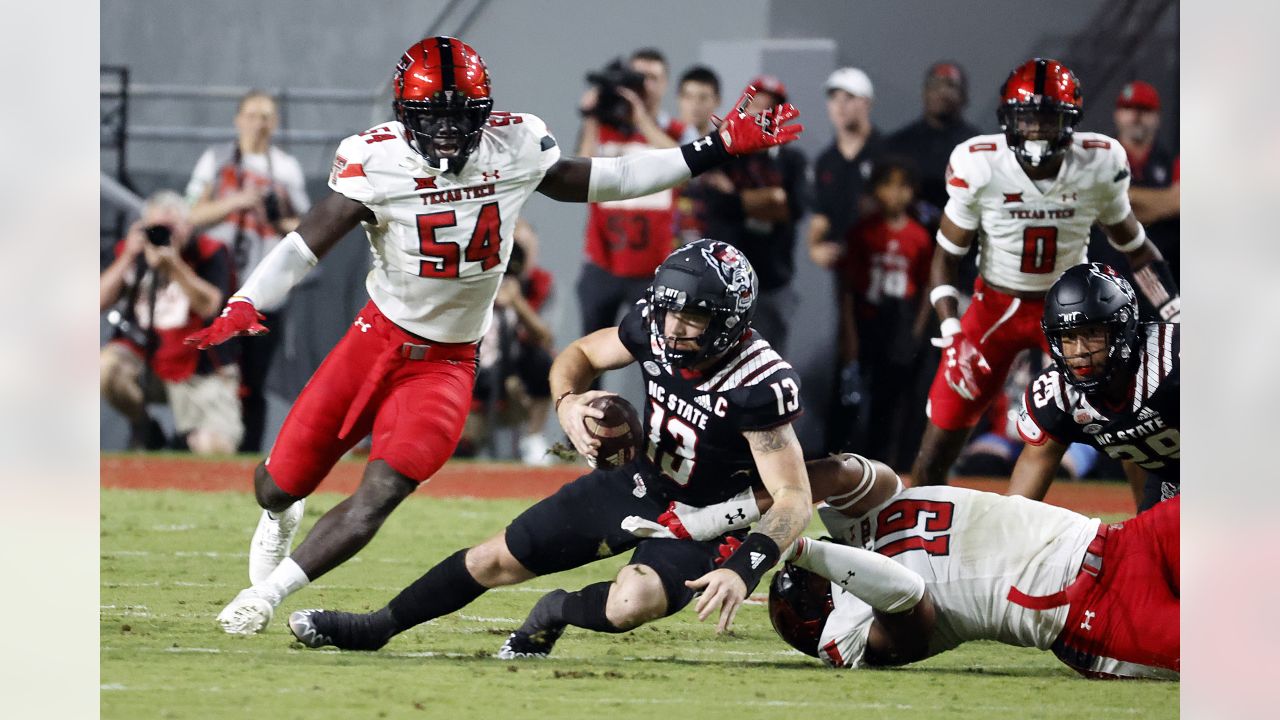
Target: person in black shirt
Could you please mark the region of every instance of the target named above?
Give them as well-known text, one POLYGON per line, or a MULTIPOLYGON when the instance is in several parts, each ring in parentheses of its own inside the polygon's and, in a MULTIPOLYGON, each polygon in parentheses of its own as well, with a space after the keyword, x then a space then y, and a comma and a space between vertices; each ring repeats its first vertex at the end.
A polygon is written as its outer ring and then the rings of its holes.
POLYGON ((616 634, 680 610, 702 591, 697 607, 701 620, 720 609, 719 631, 727 630, 746 596, 808 524, 812 511, 809 478, 791 422, 801 413, 798 374, 749 327, 758 289, 754 272, 743 254, 725 243, 702 239, 676 250, 660 266, 646 293, 617 327, 604 328, 572 343, 553 363, 550 382, 560 423, 579 452, 593 459, 600 443, 585 432, 584 418, 604 416, 589 403, 610 393, 586 390, 599 373, 637 363, 645 381, 644 452, 619 468, 589 472, 522 513, 502 532, 473 548, 461 550, 437 565, 374 614, 311 610, 293 613, 289 628, 304 645, 374 650, 405 629, 462 608, 489 589, 577 567, 635 548, 635 553, 614 581, 597 583, 572 593, 561 592, 535 610, 537 628, 512 634, 499 657, 546 655, 567 625, 616 634), (656 523, 673 501, 699 506, 713 505, 749 491, 758 480, 775 500, 751 534, 736 533, 742 545, 720 563, 723 537, 703 541, 638 537, 626 525, 632 519, 656 523))
MULTIPOLYGON (((789 324, 799 300, 790 285, 794 272, 794 253, 797 222, 804 210, 805 158, 801 152, 790 147, 778 147, 768 152, 734 160, 718 169, 707 173, 688 185, 685 193, 698 209, 700 236, 729 243, 746 255, 758 275, 760 295, 753 319, 753 328, 779 352, 785 354, 789 324)), ((786 85, 773 76, 761 75, 750 82, 758 91, 746 110, 750 114, 787 101, 786 85)))
MULTIPOLYGON (((1145 81, 1132 81, 1125 85, 1117 97, 1113 118, 1116 130, 1115 137, 1125 149, 1131 172, 1130 199, 1135 217, 1146 227, 1149 236, 1165 258, 1175 281, 1180 277, 1180 196, 1179 157, 1157 140, 1160 123, 1160 97, 1155 87, 1145 81)), ((1113 265, 1129 279, 1134 279, 1126 263, 1118 261, 1120 254, 1112 248, 1099 231, 1095 230, 1091 238, 1089 258, 1113 265)))
POLYGON ((810 220, 807 242, 810 258, 819 267, 832 269, 844 253, 844 236, 862 213, 862 205, 875 160, 882 152, 882 137, 869 118, 874 98, 873 85, 864 71, 847 66, 833 72, 825 83, 828 117, 834 128, 835 136, 832 143, 817 159, 814 166, 813 214, 810 220))
POLYGON ((967 103, 967 79, 962 68, 954 62, 936 62, 927 70, 923 90, 923 112, 921 117, 891 134, 886 140, 886 153, 912 161, 919 184, 916 213, 918 219, 931 233, 936 231, 941 211, 948 199, 945 176, 949 156, 956 146, 965 140, 983 132, 963 118, 963 111, 967 103))
POLYGON ((1041 373, 1026 389, 1017 428, 1028 444, 1019 457, 1010 480, 1009 493, 1042 500, 1070 443, 1085 443, 1122 462, 1140 512, 1180 494, 1180 344, 1178 323, 1139 323, 1136 296, 1131 285, 1107 264, 1095 263, 1070 267, 1047 292, 1042 324, 1055 364, 1041 373))

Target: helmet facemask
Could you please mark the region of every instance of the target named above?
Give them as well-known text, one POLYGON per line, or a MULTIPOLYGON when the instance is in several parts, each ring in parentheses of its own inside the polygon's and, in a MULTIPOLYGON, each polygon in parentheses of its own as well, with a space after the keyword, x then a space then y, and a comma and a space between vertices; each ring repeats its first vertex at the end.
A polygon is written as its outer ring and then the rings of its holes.
MULTIPOLYGON (((1079 324, 1061 328, 1047 335, 1052 355, 1059 370, 1068 382, 1084 393, 1091 393, 1104 389, 1117 375, 1117 370, 1127 365, 1132 355, 1132 348, 1125 340, 1123 327, 1127 322, 1127 311, 1122 311, 1116 322, 1079 324), (1102 351, 1106 351, 1101 366, 1095 364, 1093 372, 1086 376, 1079 376, 1072 367, 1069 360, 1082 356, 1079 352, 1068 355, 1064 348, 1063 335, 1073 330, 1086 330, 1092 328, 1099 328, 1106 334, 1102 351)), ((1100 351, 1091 351, 1090 356, 1100 351)))
POLYGON ((733 346, 745 330, 744 326, 737 332, 731 332, 730 326, 741 326, 741 321, 734 315, 709 306, 704 302, 689 302, 686 292, 662 286, 651 286, 648 293, 650 309, 649 313, 650 333, 657 354, 674 368, 692 368, 721 355, 733 346), (705 329, 695 337, 680 337, 668 335, 666 329, 668 315, 674 312, 705 314, 708 319, 705 329), (680 347, 680 341, 694 344, 693 348, 680 347))
POLYGON ((408 100, 392 102, 396 117, 405 127, 410 136, 410 145, 433 166, 457 173, 461 170, 470 155, 479 145, 484 125, 491 112, 493 103, 491 98, 467 98, 460 92, 442 91, 432 100, 408 100))
POLYGON ((1031 167, 1041 167, 1061 156, 1071 144, 1074 128, 1081 118, 1079 109, 1069 105, 1046 100, 1041 102, 1025 102, 1005 104, 999 108, 997 115, 1009 146, 1020 159, 1031 167))

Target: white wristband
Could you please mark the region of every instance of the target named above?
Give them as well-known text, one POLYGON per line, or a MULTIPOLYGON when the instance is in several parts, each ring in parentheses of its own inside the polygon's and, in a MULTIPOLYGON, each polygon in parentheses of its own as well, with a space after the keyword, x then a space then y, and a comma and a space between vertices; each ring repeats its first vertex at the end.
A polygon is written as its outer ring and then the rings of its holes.
POLYGON ((959 256, 965 256, 968 252, 970 248, 955 244, 946 237, 941 230, 938 230, 935 237, 938 244, 947 252, 952 255, 959 256))
POLYGON ((946 297, 952 297, 959 303, 960 295, 958 289, 951 285, 939 285, 932 290, 929 297, 930 305, 936 305, 939 300, 946 297))
POLYGON ((250 301, 260 310, 273 310, 281 305, 292 288, 318 263, 318 259, 298 233, 290 232, 263 259, 246 280, 234 296, 250 301))
POLYGON ((1135 237, 1129 242, 1122 245, 1117 244, 1108 237, 1108 240, 1114 248, 1122 252, 1133 252, 1138 250, 1147 240, 1147 236, 1143 225, 1139 222, 1138 227, 1138 231, 1135 237))
POLYGON ((940 333, 943 338, 949 338, 962 333, 962 326, 960 320, 956 318, 945 318, 940 325, 940 333))

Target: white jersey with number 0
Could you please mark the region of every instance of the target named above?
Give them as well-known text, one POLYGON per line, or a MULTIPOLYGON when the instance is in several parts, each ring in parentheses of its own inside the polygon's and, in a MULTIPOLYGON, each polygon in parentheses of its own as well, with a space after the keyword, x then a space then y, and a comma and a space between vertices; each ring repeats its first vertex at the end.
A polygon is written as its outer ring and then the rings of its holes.
MULTIPOLYGON (((1018 646, 1048 649, 1064 626, 1068 606, 1034 612, 1006 599, 1011 586, 1033 597, 1058 592, 1075 579, 1088 546, 1096 534, 1100 522, 1062 508, 1016 496, 1007 496, 948 486, 907 488, 860 517, 839 541, 881 553, 922 576, 937 608, 937 624, 929 649, 930 656, 972 640, 987 639, 1018 646)), ((827 619, 819 643, 819 655, 828 665, 862 667, 867 635, 873 619, 873 608, 833 583, 834 610, 827 619)))
POLYGON ((458 174, 431 167, 406 141, 402 124, 393 121, 341 141, 329 179, 331 189, 366 206, 375 214, 375 224, 365 223, 374 263, 366 282, 368 294, 384 315, 404 329, 431 340, 453 343, 477 341, 490 323, 493 303, 511 252, 515 224, 522 207, 561 152, 543 122, 534 115, 494 112, 484 130, 478 147, 458 174))
POLYGON ((955 147, 946 172, 949 200, 943 212, 964 230, 980 230, 979 272, 987 282, 1011 290, 1044 292, 1067 268, 1085 262, 1091 225, 1096 221, 1106 226, 1120 222, 1131 212, 1128 194, 1130 175, 1125 151, 1116 140, 1099 133, 1077 132, 1056 177, 1039 185, 1027 176, 1002 134, 976 136, 955 147))

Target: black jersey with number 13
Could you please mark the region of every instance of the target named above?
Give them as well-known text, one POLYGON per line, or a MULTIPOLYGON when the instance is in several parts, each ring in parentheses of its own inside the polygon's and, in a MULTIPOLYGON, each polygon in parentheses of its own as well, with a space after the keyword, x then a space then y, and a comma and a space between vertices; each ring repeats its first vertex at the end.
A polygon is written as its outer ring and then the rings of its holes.
POLYGON ((654 481, 666 484, 665 490, 675 499, 697 507, 725 500, 751 485, 758 476, 744 432, 765 430, 789 423, 801 414, 800 381, 796 371, 754 331, 710 367, 698 372, 671 368, 656 356, 649 327, 647 303, 639 301, 618 326, 620 339, 640 365, 646 388, 646 406, 639 409, 644 421, 645 451, 638 465, 654 481))

